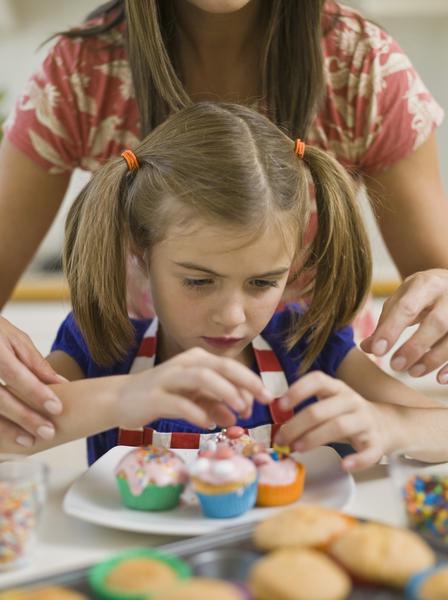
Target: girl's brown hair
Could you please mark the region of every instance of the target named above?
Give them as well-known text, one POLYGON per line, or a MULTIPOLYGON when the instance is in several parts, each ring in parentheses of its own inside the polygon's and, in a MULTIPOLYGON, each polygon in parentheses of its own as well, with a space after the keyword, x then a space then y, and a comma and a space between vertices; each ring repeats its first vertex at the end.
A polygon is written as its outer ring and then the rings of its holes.
POLYGON ((124 356, 134 343, 134 331, 127 315, 126 302, 126 258, 128 251, 142 256, 164 237, 169 226, 181 223, 183 219, 199 218, 256 233, 273 224, 279 224, 284 231, 295 231, 297 253, 301 252, 309 213, 309 172, 315 184, 319 228, 302 268, 314 272, 314 289, 310 307, 290 331, 289 347, 306 334, 309 346, 301 370, 306 370, 323 348, 331 332, 351 321, 363 300, 370 284, 371 262, 368 241, 357 207, 353 183, 348 174, 333 158, 317 148, 307 147, 303 161, 294 154, 294 143, 265 117, 245 107, 229 104, 199 103, 172 115, 149 135, 135 151, 141 167, 130 173, 123 158, 112 159, 96 173, 75 201, 67 217, 64 264, 72 296, 73 312, 93 356, 98 363, 107 364, 124 356))
MULTIPOLYGON (((324 93, 324 71, 321 44, 321 23, 324 0, 260 0, 261 15, 263 24, 262 52, 260 57, 259 94, 263 109, 272 121, 286 130, 291 137, 306 137, 308 129, 324 93)), ((114 0, 99 7, 89 18, 104 16, 104 23, 90 27, 78 28, 62 33, 69 37, 86 37, 101 34, 124 21, 126 25, 127 49, 136 97, 141 119, 141 132, 143 138, 172 112, 187 107, 191 102, 185 89, 175 51, 176 29, 175 0, 114 0)))

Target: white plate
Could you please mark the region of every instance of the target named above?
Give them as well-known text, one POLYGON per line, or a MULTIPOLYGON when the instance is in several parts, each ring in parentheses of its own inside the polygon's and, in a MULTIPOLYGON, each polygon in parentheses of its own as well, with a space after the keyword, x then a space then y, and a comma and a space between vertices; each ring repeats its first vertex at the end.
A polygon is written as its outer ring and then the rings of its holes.
MULTIPOLYGON (((229 519, 211 519, 203 517, 198 506, 183 504, 172 510, 161 512, 151 512, 132 510, 123 506, 115 480, 114 469, 120 460, 131 448, 127 446, 116 446, 110 450, 97 461, 80 477, 71 486, 64 499, 64 510, 68 514, 96 524, 119 529, 149 533, 159 533, 169 535, 199 535, 232 525, 257 521, 272 513, 285 508, 255 508, 238 517, 229 519)), ((305 465, 306 471, 304 491, 299 502, 314 503, 329 507, 342 508, 349 500, 354 491, 354 481, 350 475, 342 471, 339 455, 330 447, 320 447, 309 452, 297 454, 297 458, 305 465)), ((197 454, 197 450, 175 450, 189 464, 197 454)))

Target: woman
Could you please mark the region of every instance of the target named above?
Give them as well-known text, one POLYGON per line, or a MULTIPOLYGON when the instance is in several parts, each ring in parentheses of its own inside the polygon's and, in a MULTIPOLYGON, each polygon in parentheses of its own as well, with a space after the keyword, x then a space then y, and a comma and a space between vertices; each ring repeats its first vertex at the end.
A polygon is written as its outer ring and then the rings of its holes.
MULTIPOLYGON (((356 13, 334 3, 312 0, 117 0, 101 7, 89 22, 60 38, 40 69, 33 77, 6 126, 6 135, 0 151, 0 240, 1 303, 5 301, 55 216, 75 166, 94 171, 103 161, 130 147, 170 113, 192 101, 207 100, 231 101, 255 106, 294 137, 299 137, 332 153, 359 178, 363 177, 371 197, 382 201, 374 208, 384 239, 405 282, 386 305, 376 332, 362 344, 365 351, 382 356, 409 324, 421 322, 416 335, 396 351, 391 366, 419 376, 441 366, 437 377, 442 384, 448 374, 448 340, 447 334, 448 290, 448 248, 445 231, 448 214, 438 168, 434 129, 440 122, 443 114, 397 45, 388 35, 356 13)), ((0 353, 0 376, 9 386, 0 390, 2 429, 14 422, 33 435, 48 424, 47 415, 48 390, 38 382, 51 383, 49 373, 29 364, 36 351, 8 323, 0 353), (19 371, 28 365, 33 374, 31 396, 19 371)), ((148 295, 132 293, 129 304, 134 314, 147 316, 148 295)), ((53 412, 62 408, 51 398, 53 412)))

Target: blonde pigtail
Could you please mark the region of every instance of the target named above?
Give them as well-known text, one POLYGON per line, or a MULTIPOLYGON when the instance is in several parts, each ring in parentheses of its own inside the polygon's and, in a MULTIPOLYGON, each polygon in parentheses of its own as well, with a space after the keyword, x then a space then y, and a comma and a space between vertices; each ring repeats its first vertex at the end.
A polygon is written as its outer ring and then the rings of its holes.
POLYGON ((333 331, 351 322, 361 306, 370 287, 372 266, 369 241, 357 203, 354 183, 350 176, 338 162, 320 149, 307 145, 303 160, 309 168, 315 188, 318 223, 317 232, 308 255, 304 270, 311 269, 314 273, 314 283, 311 303, 289 341, 291 347, 307 332, 308 348, 300 372, 305 372, 321 351, 333 331))
POLYGON ((128 171, 124 160, 120 158, 108 163, 98 172, 81 192, 72 206, 66 221, 65 240, 63 259, 65 271, 71 292, 71 298, 74 316, 88 346, 93 359, 99 364, 106 364, 123 357, 133 341, 134 333, 127 314, 126 297, 126 252, 128 236, 126 220, 122 206, 126 175, 128 171))

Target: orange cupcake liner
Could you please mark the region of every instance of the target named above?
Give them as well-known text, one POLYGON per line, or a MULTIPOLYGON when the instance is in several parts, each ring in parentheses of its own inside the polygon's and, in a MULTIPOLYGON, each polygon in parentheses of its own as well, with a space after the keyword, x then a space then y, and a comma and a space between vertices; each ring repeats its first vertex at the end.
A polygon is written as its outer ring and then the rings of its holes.
POLYGON ((258 484, 257 500, 256 505, 265 507, 276 506, 289 504, 297 500, 301 495, 303 491, 306 470, 302 464, 297 463, 297 472, 295 480, 291 484, 283 485, 258 484))

